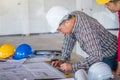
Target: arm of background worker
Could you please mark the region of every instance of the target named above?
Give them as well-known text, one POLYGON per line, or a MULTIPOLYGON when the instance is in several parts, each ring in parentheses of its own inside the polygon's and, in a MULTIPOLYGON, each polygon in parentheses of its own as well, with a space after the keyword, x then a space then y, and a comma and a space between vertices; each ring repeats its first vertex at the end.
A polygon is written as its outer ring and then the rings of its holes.
POLYGON ((62 48, 62 52, 61 59, 62 61, 66 61, 70 60, 70 56, 76 41, 76 39, 74 35, 75 34, 68 34, 70 35, 66 35, 64 36, 64 40, 62 48))
POLYGON ((118 40, 118 62, 120 62, 120 31, 119 29, 118 40))
POLYGON ((74 71, 81 68, 88 69, 90 65, 91 65, 96 62, 101 61, 102 61, 103 57, 101 49, 100 40, 97 32, 95 31, 97 30, 92 30, 91 28, 87 28, 83 30, 83 39, 85 47, 84 45, 85 52, 90 56, 86 58, 85 61, 77 63, 78 64, 74 64, 72 65, 73 71, 74 71))

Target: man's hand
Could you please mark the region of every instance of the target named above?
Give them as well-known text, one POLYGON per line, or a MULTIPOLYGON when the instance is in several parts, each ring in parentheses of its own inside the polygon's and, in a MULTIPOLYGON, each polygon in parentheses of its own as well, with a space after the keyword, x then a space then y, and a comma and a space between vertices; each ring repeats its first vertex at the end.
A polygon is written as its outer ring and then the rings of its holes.
POLYGON ((51 65, 55 67, 60 67, 60 65, 64 62, 62 61, 56 60, 58 61, 52 61, 51 65))
POLYGON ((60 65, 60 69, 64 71, 72 71, 72 64, 70 63, 64 63, 60 65))

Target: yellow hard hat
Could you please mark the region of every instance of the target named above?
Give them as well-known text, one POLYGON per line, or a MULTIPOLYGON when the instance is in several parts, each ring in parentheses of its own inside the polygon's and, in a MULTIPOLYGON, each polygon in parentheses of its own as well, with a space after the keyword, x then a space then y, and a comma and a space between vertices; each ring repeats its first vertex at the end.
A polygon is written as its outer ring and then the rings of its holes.
POLYGON ((108 3, 110 0, 96 0, 97 3, 101 5, 104 4, 108 3))
POLYGON ((0 48, 0 59, 4 59, 9 57, 13 55, 15 51, 15 49, 13 45, 6 43, 8 44, 3 44, 0 48))

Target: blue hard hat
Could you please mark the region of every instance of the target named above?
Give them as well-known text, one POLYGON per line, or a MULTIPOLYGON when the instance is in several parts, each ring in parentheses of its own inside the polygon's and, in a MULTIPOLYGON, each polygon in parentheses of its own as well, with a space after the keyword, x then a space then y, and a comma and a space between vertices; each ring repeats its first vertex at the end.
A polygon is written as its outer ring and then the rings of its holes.
POLYGON ((25 58, 29 56, 29 55, 34 53, 32 50, 31 46, 27 44, 23 44, 19 45, 16 49, 16 51, 13 57, 13 59, 16 59, 17 60, 25 58))

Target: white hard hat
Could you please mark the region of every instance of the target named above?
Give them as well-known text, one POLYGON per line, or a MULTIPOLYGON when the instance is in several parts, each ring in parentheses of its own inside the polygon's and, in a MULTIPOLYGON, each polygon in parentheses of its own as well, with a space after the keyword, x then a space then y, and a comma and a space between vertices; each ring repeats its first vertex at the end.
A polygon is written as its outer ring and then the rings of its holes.
POLYGON ((86 74, 85 70, 81 69, 75 72, 75 79, 78 80, 88 80, 87 76, 87 72, 86 74))
POLYGON ((68 15, 69 13, 69 12, 66 8, 58 6, 54 6, 56 7, 53 7, 48 11, 46 16, 48 23, 51 27, 51 32, 56 32, 59 25, 62 21, 64 17, 68 15))
POLYGON ((111 78, 115 78, 114 77, 110 68, 108 65, 102 62, 98 62, 94 64, 89 68, 88 73, 88 80, 107 80, 111 78))

